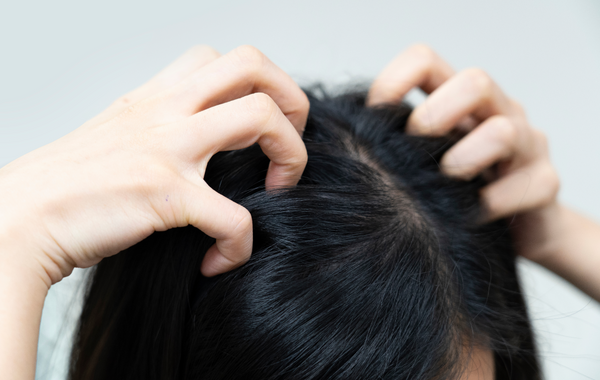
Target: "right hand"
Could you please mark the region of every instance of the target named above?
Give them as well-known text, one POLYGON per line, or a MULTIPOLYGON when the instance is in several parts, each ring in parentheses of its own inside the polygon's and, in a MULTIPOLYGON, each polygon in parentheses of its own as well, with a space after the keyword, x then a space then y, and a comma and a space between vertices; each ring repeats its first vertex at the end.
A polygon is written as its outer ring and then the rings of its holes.
POLYGON ((301 137, 309 109, 308 99, 293 80, 255 48, 243 46, 223 56, 207 46, 193 48, 143 86, 119 99, 105 111, 69 134, 18 159, 0 169, 0 239, 18 246, 19 256, 1 257, 3 263, 16 262, 35 270, 49 286, 70 273, 74 267, 88 267, 140 241, 154 232, 191 224, 217 240, 206 254, 201 270, 204 275, 211 276, 234 268, 249 259, 252 246, 252 222, 248 210, 217 193, 204 182, 203 177, 207 162, 218 151, 241 149, 257 142, 271 161, 266 180, 266 189, 296 185, 308 159, 301 137))

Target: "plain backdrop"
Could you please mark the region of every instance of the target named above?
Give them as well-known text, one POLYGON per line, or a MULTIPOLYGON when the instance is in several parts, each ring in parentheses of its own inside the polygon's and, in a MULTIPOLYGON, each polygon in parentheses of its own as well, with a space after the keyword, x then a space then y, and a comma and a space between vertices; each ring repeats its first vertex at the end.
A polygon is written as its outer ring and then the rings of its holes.
MULTIPOLYGON (((69 132, 108 106, 115 98, 142 83, 194 44, 209 44, 224 53, 241 44, 253 44, 302 84, 318 81, 331 84, 370 80, 398 53, 416 41, 428 43, 458 70, 477 65, 490 73, 506 92, 524 104, 532 123, 549 135, 553 160, 562 178, 561 200, 600 221, 600 150, 600 3, 594 0, 412 1, 283 1, 279 0, 166 2, 147 1, 4 1, 0 7, 0 166, 69 132)), ((562 280, 531 263, 519 263, 547 379, 600 379, 600 306, 562 280)), ((71 335, 76 322, 83 271, 52 287, 45 306, 38 359, 37 379, 64 379, 71 335)), ((417 102, 424 98, 415 92, 409 97, 417 102)))

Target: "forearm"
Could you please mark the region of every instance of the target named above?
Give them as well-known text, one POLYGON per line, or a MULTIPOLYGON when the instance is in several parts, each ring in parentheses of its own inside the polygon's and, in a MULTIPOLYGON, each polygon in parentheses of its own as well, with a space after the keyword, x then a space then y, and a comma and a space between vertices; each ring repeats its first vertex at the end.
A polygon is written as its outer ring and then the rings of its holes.
POLYGON ((39 272, 33 263, 22 259, 25 254, 22 248, 5 238, 0 238, 0 366, 3 379, 32 380, 35 376, 36 355, 42 309, 49 285, 43 274, 39 272))
POLYGON ((595 299, 600 302, 600 225, 568 208, 559 204, 556 218, 550 231, 548 232, 550 236, 547 254, 541 257, 537 262, 561 276, 595 299))

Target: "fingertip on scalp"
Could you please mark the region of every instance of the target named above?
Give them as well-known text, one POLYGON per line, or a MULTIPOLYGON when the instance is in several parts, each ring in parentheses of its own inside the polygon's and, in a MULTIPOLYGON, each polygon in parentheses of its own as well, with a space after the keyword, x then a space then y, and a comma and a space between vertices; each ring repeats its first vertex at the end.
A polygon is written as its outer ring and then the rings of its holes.
POLYGON ((445 175, 452 178, 460 180, 468 181, 472 179, 482 170, 486 167, 485 163, 482 164, 480 160, 473 160, 473 157, 477 158, 476 152, 472 151, 472 146, 464 145, 464 140, 459 142, 447 151, 443 156, 439 163, 440 170, 445 175))
POLYGON ((216 244, 213 244, 207 251, 201 265, 201 272, 203 276, 208 277, 213 277, 217 275, 225 273, 234 269, 244 264, 248 261, 250 256, 243 260, 239 261, 235 261, 228 258, 220 252, 216 244))
POLYGON ((272 191, 286 188, 295 186, 299 181, 301 177, 305 163, 302 167, 302 170, 291 170, 289 169, 281 170, 281 173, 277 173, 277 169, 271 169, 273 165, 270 166, 265 180, 265 187, 266 191, 272 191))
POLYGON ((201 273, 206 277, 212 277, 226 272, 233 268, 233 263, 229 260, 220 252, 215 244, 207 250, 207 251, 201 265, 201 273))
POLYGON ((396 94, 388 89, 381 87, 383 86, 378 80, 374 81, 370 90, 367 95, 365 103, 367 107, 373 107, 384 104, 388 103, 392 103, 396 100, 397 96, 396 94))
POLYGON ((436 131, 432 123, 431 119, 427 113, 425 102, 413 110, 409 118, 406 125, 406 133, 410 135, 420 136, 424 135, 437 136, 436 131))
POLYGON ((295 186, 301 178, 308 161, 308 157, 306 148, 303 142, 298 146, 298 150, 292 159, 284 163, 277 163, 273 161, 270 162, 265 181, 265 188, 268 191, 295 186))
POLYGON ((440 170, 443 174, 447 176, 455 179, 467 181, 473 178, 475 174, 472 169, 467 166, 456 164, 452 164, 443 159, 440 163, 440 170))

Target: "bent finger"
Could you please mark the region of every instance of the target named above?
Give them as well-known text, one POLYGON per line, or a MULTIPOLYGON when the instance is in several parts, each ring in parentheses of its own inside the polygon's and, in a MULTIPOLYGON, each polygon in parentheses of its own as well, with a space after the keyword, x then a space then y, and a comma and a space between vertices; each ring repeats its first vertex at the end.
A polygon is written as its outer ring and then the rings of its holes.
POLYGON ((223 273, 239 266, 246 262, 251 256, 253 238, 252 231, 252 218, 247 209, 223 196, 207 186, 198 186, 190 184, 182 207, 187 224, 191 224, 211 237, 216 238, 216 243, 207 251, 202 263, 201 270, 204 275, 208 277, 223 273))
POLYGON ((516 126, 508 117, 497 115, 486 120, 458 142, 445 153, 440 163, 441 169, 444 174, 454 177, 466 180, 471 179, 483 170, 500 161, 510 159, 517 151, 519 130, 516 126))
POLYGON ((150 97, 175 85, 180 82, 200 68, 221 56, 216 50, 209 46, 205 45, 198 45, 191 48, 144 84, 119 98, 101 114, 103 120, 107 120, 126 109, 133 104, 150 97))
POLYGON ((200 69, 185 82, 175 87, 166 97, 165 106, 187 116, 220 104, 254 93, 261 92, 269 95, 300 134, 304 129, 308 115, 309 105, 307 97, 297 84, 282 70, 274 64, 256 48, 249 46, 241 46, 200 69))
POLYGON ((559 183, 558 176, 555 170, 549 162, 540 160, 516 171, 492 183, 481 190, 481 197, 485 212, 484 220, 489 221, 527 211, 548 203, 556 196, 559 188, 559 183))
POLYGON ((413 111, 407 123, 407 132, 414 134, 423 135, 439 136, 447 133, 461 120, 470 115, 482 120, 497 114, 511 115, 511 101, 490 77, 487 73, 479 69, 474 68, 464 70, 447 81, 435 91, 420 105, 413 111))
POLYGON ((267 94, 257 93, 216 106, 192 116, 183 123, 183 132, 177 134, 178 142, 175 148, 179 154, 185 154, 197 161, 201 161, 202 171, 206 166, 208 159, 218 151, 242 149, 257 142, 271 161, 267 174, 265 185, 268 190, 278 187, 293 186, 298 182, 306 165, 307 159, 306 148, 300 136, 272 99, 267 94))
POLYGON ((375 80, 370 88, 367 100, 367 105, 370 106, 386 103, 398 103, 413 87, 418 87, 428 94, 432 92, 453 75, 454 71, 450 65, 439 57, 432 49, 425 45, 420 44, 411 46, 411 47, 397 56, 379 75, 375 80))

